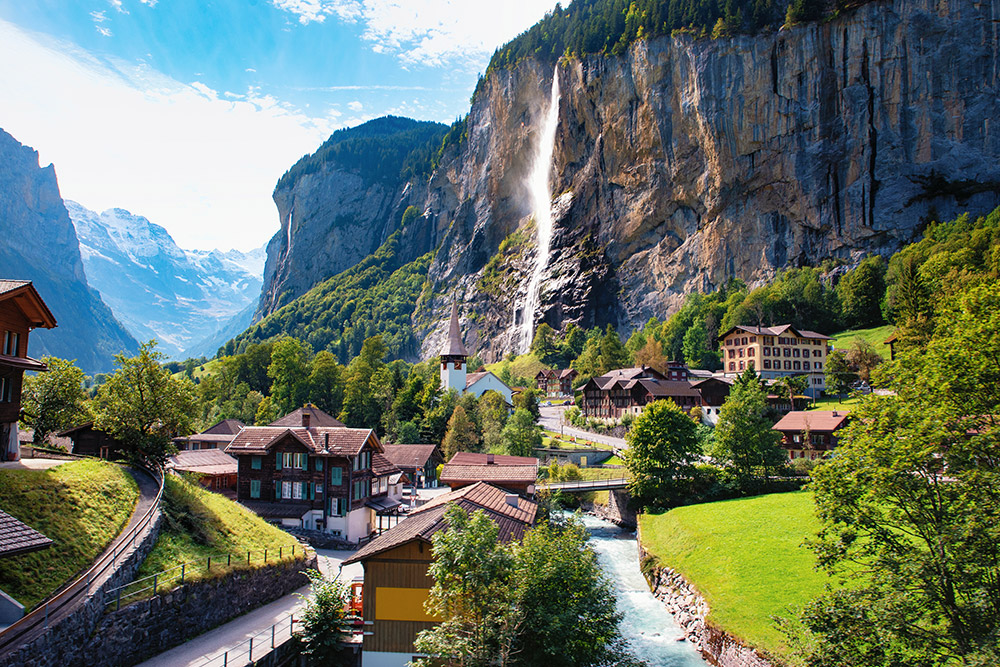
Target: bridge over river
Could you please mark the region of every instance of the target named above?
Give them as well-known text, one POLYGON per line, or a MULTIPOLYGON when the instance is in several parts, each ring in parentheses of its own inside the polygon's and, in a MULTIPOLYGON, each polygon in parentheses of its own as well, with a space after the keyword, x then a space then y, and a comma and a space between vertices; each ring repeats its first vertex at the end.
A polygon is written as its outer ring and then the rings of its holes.
POLYGON ((623 477, 612 479, 582 480, 561 482, 545 483, 540 484, 540 487, 553 491, 557 490, 568 493, 577 493, 606 490, 618 490, 625 489, 628 483, 628 479, 623 477))

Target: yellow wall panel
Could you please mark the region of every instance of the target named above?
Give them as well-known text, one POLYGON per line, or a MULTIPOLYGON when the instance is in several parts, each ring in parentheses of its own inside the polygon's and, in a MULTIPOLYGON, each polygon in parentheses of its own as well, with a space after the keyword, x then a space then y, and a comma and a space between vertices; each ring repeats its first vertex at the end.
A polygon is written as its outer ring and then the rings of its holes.
POLYGON ((423 605, 429 594, 429 590, 424 588, 410 588, 378 587, 375 591, 375 620, 432 622, 441 620, 426 613, 423 605))

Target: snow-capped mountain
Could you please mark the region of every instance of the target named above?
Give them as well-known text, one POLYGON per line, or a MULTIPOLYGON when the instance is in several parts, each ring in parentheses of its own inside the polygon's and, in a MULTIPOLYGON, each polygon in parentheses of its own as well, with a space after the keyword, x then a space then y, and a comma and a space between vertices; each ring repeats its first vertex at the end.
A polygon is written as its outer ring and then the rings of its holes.
MULTIPOLYGON (((117 317, 138 339, 158 339, 162 351, 172 358, 184 358, 189 347, 196 344, 203 351, 210 347, 213 337, 233 328, 233 319, 259 298, 265 256, 263 248, 244 253, 236 250, 220 251, 182 250, 165 229, 143 217, 117 207, 98 214, 68 199, 65 204, 76 230, 85 269, 90 284, 100 292, 117 317)), ((244 327, 250 323, 247 315, 244 327)))

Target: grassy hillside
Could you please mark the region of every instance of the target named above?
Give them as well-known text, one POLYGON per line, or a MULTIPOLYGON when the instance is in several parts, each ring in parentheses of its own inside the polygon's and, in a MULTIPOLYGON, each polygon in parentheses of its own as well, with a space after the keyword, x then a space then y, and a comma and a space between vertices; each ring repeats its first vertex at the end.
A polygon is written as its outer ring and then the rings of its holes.
POLYGON ((860 329, 845 331, 833 335, 833 344, 835 348, 846 350, 853 346, 855 340, 862 339, 870 343, 881 356, 888 361, 889 357, 889 347, 883 343, 892 333, 895 327, 891 325, 867 329, 860 329))
POLYGON ((819 525, 813 513, 813 498, 809 492, 796 492, 681 507, 660 514, 644 515, 639 518, 642 544, 659 562, 678 571, 701 592, 710 606, 709 621, 759 648, 781 655, 786 650, 781 633, 773 626, 772 616, 792 617, 793 611, 821 592, 829 580, 826 575, 815 570, 813 553, 803 546, 803 541, 816 533, 819 525))
POLYGON ((214 558, 222 554, 254 552, 253 559, 255 564, 261 564, 261 550, 268 548, 270 562, 278 556, 278 547, 285 547, 286 558, 289 546, 297 541, 294 537, 267 522, 237 503, 178 476, 169 475, 166 479, 163 501, 164 519, 160 534, 151 552, 141 567, 137 579, 172 568, 183 562, 200 563, 186 572, 186 579, 204 578, 209 574, 202 565, 210 555, 215 561, 211 575, 223 573, 222 561, 214 558))
POLYGON ((102 461, 86 460, 70 462, 47 470, 0 470, 0 508, 54 540, 55 544, 45 550, 3 559, 0 569, 0 588, 30 609, 61 586, 86 569, 128 522, 138 499, 138 488, 133 478, 119 466, 102 461))

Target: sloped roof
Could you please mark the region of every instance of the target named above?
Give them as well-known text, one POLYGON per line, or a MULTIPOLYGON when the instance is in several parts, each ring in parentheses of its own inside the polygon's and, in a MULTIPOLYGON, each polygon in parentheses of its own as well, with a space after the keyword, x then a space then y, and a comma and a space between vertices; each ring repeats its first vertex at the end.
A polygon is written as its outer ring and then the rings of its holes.
POLYGON ((770 327, 766 327, 739 325, 733 326, 728 330, 719 334, 716 339, 722 340, 735 331, 742 331, 750 334, 757 335, 780 336, 789 330, 801 337, 808 338, 828 340, 832 340, 831 337, 812 331, 801 329, 797 329, 788 324, 783 324, 770 327))
POLYGON ((32 328, 45 328, 50 329, 57 326, 56 320, 48 307, 30 281, 5 279, 0 279, 0 301, 11 299, 24 314, 32 328))
POLYGON ((384 445, 384 456, 398 467, 409 468, 422 468, 426 463, 434 454, 438 446, 431 444, 395 444, 391 445, 384 445))
POLYGON ((217 434, 236 435, 245 425, 242 421, 235 419, 227 419, 219 422, 201 433, 200 435, 211 434, 217 434))
POLYGON ((303 425, 302 420, 303 414, 309 414, 309 427, 346 427, 343 423, 314 405, 308 404, 269 424, 269 426, 302 427, 303 425))
POLYGON ((38 550, 51 546, 53 541, 40 532, 34 529, 5 512, 0 511, 0 556, 9 556, 38 550))
POLYGON ((453 302, 452 306, 448 337, 441 351, 441 356, 450 356, 467 357, 468 353, 463 341, 459 323, 457 302, 453 302))
POLYGON ((796 432, 802 432, 808 430, 812 432, 831 432, 843 426, 849 417, 849 413, 842 411, 814 411, 793 411, 786 414, 773 426, 773 430, 796 432))
POLYGON ((241 500, 240 503, 259 516, 263 518, 285 518, 300 519, 313 508, 310 503, 303 503, 274 502, 245 500, 241 500))
POLYGON ((430 544, 432 536, 437 532, 448 527, 443 517, 449 504, 456 504, 470 514, 481 509, 497 524, 499 531, 498 537, 503 543, 522 539, 525 532, 533 522, 537 509, 537 504, 530 501, 524 500, 530 507, 525 508, 520 518, 516 518, 510 513, 517 510, 510 506, 508 511, 500 507, 481 506, 478 501, 494 496, 503 498, 506 503, 506 493, 492 486, 492 491, 479 490, 474 492, 463 490, 446 494, 440 497, 450 496, 449 500, 436 503, 432 506, 426 506, 364 546, 344 561, 344 565, 363 560, 415 540, 430 544))
POLYGON ((411 511, 411 515, 430 510, 439 505, 464 500, 483 508, 522 522, 533 524, 537 510, 537 503, 515 494, 509 493, 486 482, 478 482, 469 486, 434 497, 423 505, 411 511), (512 505, 507 502, 508 495, 517 499, 517 506, 512 505))
POLYGON ((173 438, 172 441, 176 443, 191 442, 218 443, 228 444, 235 438, 235 434, 213 433, 202 433, 186 436, 173 438))
POLYGON ((30 357, 20 357, 5 355, 0 355, 0 365, 31 371, 48 371, 47 366, 43 363, 30 357))
POLYGON ((701 395, 698 389, 686 380, 658 380, 641 378, 635 381, 649 392, 651 396, 660 397, 700 397, 701 395))
POLYGON ((377 477, 394 474, 402 472, 399 468, 382 453, 377 452, 372 455, 372 472, 377 477))
POLYGON ((203 449, 178 452, 168 458, 168 466, 179 471, 216 475, 237 473, 238 462, 235 458, 218 449, 203 449))
POLYGON ((501 484, 513 482, 531 484, 537 479, 538 467, 538 459, 531 457, 519 457, 459 452, 443 467, 440 478, 442 482, 488 482, 501 484), (487 462, 492 455, 493 463, 487 462))
POLYGON ((264 454, 273 445, 286 436, 295 438, 309 450, 318 454, 326 453, 339 456, 356 456, 370 439, 373 443, 377 451, 381 451, 381 445, 371 429, 355 429, 343 427, 338 428, 326 427, 292 428, 276 426, 250 426, 244 428, 231 442, 226 451, 235 454, 264 454))

